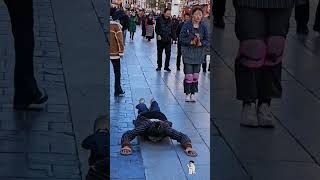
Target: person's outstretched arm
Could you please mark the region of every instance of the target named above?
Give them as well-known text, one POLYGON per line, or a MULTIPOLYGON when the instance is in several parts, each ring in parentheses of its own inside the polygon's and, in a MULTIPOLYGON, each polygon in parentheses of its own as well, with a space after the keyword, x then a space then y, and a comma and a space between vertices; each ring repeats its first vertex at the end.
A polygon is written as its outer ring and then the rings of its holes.
POLYGON ((185 153, 189 156, 196 157, 194 156, 198 156, 197 155, 196 151, 192 149, 192 145, 191 140, 187 135, 172 128, 168 128, 168 132, 167 130, 168 136, 172 139, 177 140, 185 149, 185 153))
POLYGON ((122 135, 121 142, 122 148, 120 152, 123 155, 130 155, 132 152, 130 142, 137 136, 144 134, 145 131, 149 126, 148 122, 147 124, 144 124, 137 127, 132 130, 130 130, 126 132, 122 135))
POLYGON ((172 128, 169 128, 168 131, 168 135, 170 138, 175 140, 182 144, 183 147, 186 148, 191 147, 192 149, 192 145, 191 140, 187 135, 172 128))

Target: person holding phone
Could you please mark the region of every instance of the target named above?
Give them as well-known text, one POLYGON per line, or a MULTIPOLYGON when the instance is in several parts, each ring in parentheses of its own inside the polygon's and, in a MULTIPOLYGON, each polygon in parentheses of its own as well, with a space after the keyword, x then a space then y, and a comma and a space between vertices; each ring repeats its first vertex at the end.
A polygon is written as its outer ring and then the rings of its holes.
POLYGON ((192 10, 192 16, 191 21, 186 22, 183 26, 181 30, 179 38, 181 45, 181 50, 183 55, 184 71, 185 75, 184 84, 184 92, 186 96, 185 102, 195 102, 196 100, 195 95, 198 91, 198 84, 199 74, 201 66, 204 62, 206 54, 206 48, 209 44, 208 32, 206 23, 202 22, 203 14, 203 10, 199 7, 197 7, 192 10))

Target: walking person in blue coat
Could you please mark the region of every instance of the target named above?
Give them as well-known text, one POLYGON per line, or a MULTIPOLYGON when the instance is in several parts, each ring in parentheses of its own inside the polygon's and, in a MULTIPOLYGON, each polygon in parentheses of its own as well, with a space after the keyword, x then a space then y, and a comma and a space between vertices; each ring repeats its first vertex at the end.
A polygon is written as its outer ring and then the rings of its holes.
POLYGON ((184 84, 184 92, 186 95, 186 102, 196 102, 195 95, 198 91, 198 84, 199 74, 201 66, 204 62, 206 54, 206 48, 209 44, 207 25, 202 21, 203 15, 203 9, 197 7, 192 10, 192 16, 191 21, 186 22, 183 26, 181 30, 179 38, 181 45, 181 50, 183 55, 184 71, 185 75, 184 84))

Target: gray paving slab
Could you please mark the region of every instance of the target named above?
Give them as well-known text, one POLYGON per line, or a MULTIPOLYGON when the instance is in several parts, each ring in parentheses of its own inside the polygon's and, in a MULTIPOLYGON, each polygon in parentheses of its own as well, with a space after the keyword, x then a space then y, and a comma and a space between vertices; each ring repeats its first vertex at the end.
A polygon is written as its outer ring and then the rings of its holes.
POLYGON ((268 179, 277 180, 289 179, 296 180, 303 179, 314 180, 319 179, 320 171, 319 166, 313 163, 288 162, 246 162, 245 164, 247 165, 249 173, 252 174, 255 180, 270 180, 268 179))
POLYGON ((250 178, 246 173, 245 171, 230 148, 222 138, 218 136, 211 136, 212 146, 212 151, 213 149, 211 160, 211 178, 214 179, 230 180, 234 179, 245 180, 249 180, 250 178))

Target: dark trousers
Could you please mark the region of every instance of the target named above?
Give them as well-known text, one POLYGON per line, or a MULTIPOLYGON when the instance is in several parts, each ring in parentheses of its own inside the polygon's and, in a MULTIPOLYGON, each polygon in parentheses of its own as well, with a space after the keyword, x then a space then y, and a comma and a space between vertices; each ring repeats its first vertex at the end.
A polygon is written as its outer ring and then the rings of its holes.
POLYGON ((181 62, 181 55, 182 57, 181 49, 181 45, 179 42, 177 45, 177 59, 176 64, 177 68, 180 68, 181 62))
POLYGON ((14 37, 15 53, 15 58, 14 83, 14 89, 15 87, 14 96, 14 104, 27 104, 31 103, 34 98, 42 95, 38 88, 36 80, 34 74, 33 59, 34 49, 35 44, 34 39, 33 24, 34 26, 33 13, 33 0, 5 0, 6 5, 7 5, 11 20, 12 32, 14 37))
POLYGON ((226 7, 226 0, 215 0, 213 4, 213 6, 216 8, 213 8, 213 14, 214 18, 222 18, 224 16, 226 7))
POLYGON ((315 20, 314 27, 319 28, 320 28, 320 2, 319 0, 316 13, 315 18, 315 20))
POLYGON ((151 109, 147 108, 146 104, 142 103, 138 104, 136 107, 138 110, 138 114, 149 112, 161 112, 160 109, 159 105, 158 104, 156 101, 153 101, 151 104, 150 108, 151 109))
POLYGON ((158 68, 161 68, 162 66, 162 54, 164 49, 165 51, 166 56, 165 63, 165 68, 168 68, 170 64, 171 48, 171 42, 167 43, 164 43, 160 41, 157 41, 157 60, 158 68))
POLYGON ((94 165, 90 167, 85 180, 103 180, 110 179, 110 162, 109 164, 110 159, 109 157, 102 160, 98 161, 97 161, 94 165))
POLYGON ((115 82, 114 86, 115 90, 115 94, 120 93, 122 90, 120 81, 121 77, 121 71, 120 64, 121 66, 120 59, 112 59, 111 61, 113 66, 115 78, 115 82))
MULTIPOLYGON (((207 70, 207 56, 205 56, 204 61, 203 65, 202 63, 202 68, 204 72, 207 70)), ((210 64, 209 65, 210 67, 210 64)))
POLYGON ((307 26, 307 25, 309 21, 309 12, 310 7, 309 0, 306 0, 306 3, 305 4, 297 5, 295 8, 295 18, 297 25, 298 26, 302 27, 307 26))
POLYGON ((282 94, 281 79, 281 74, 282 60, 285 43, 285 39, 288 32, 289 25, 289 21, 292 9, 262 9, 236 8, 236 19, 235 28, 237 37, 240 41, 239 53, 236 59, 235 68, 235 72, 237 91, 237 99, 242 100, 271 99, 269 98, 280 98, 282 94))

